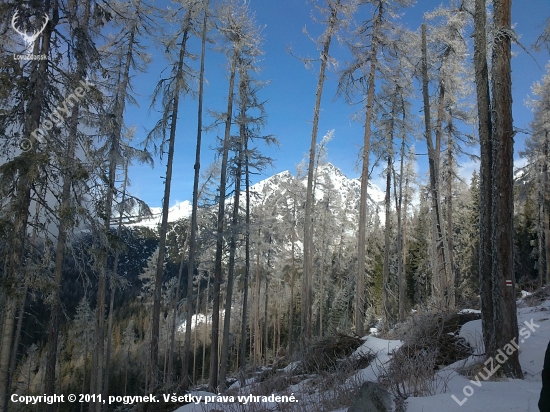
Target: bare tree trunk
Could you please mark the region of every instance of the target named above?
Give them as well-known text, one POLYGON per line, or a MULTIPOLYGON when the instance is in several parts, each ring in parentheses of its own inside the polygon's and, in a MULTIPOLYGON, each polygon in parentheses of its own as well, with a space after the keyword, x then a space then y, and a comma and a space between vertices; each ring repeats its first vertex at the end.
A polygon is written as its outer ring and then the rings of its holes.
MULTIPOLYGON (((293 322, 294 314, 294 292, 296 271, 295 262, 295 230, 294 226, 295 218, 294 216, 293 221, 291 249, 292 256, 291 259, 291 269, 290 292, 289 319, 288 330, 288 359, 292 359, 292 356, 294 344, 293 340, 294 334, 294 326, 293 322)), ((296 199, 294 197, 293 202, 293 212, 295 217, 295 204, 296 199)))
POLYGON ((253 365, 255 366, 259 365, 261 356, 260 339, 260 319, 259 315, 260 307, 260 246, 261 226, 258 229, 258 242, 256 260, 256 271, 254 293, 254 336, 254 361, 253 365))
POLYGON ((314 200, 313 195, 314 168, 318 129, 320 108, 326 70, 328 63, 330 46, 337 19, 338 8, 341 0, 337 0, 335 4, 330 5, 331 9, 331 13, 321 54, 321 64, 318 78, 311 139, 309 154, 308 172, 306 198, 304 229, 304 259, 303 263, 304 267, 302 278, 301 319, 301 346, 303 351, 306 348, 311 337, 312 278, 313 267, 312 266, 313 244, 312 234, 314 200))
MULTIPOLYGON (((112 346, 112 331, 113 327, 114 307, 114 303, 116 291, 116 281, 113 279, 111 282, 111 294, 110 299, 108 320, 107 333, 107 343, 105 359, 105 375, 104 380, 103 395, 107 396, 109 391, 110 373, 111 360, 112 346)), ((117 250, 114 262, 114 266, 113 270, 115 270, 118 265, 119 255, 119 250, 117 250)), ((108 406, 104 405, 102 410, 106 411, 108 406)))
MULTIPOLYGON (((111 360, 112 344, 112 332, 114 312, 114 299, 116 291, 116 278, 120 253, 120 249, 117 248, 115 255, 113 266, 113 271, 111 275, 111 290, 107 336, 107 343, 105 367, 105 373, 103 395, 104 397, 108 397, 111 360)), ((121 204, 124 205, 126 198, 126 192, 128 181, 128 174, 129 158, 125 159, 124 172, 124 180, 122 190, 122 195, 121 204)), ((117 238, 120 242, 122 228, 123 212, 123 208, 121 208, 118 219, 117 238)), ((107 405, 105 403, 102 410, 107 411, 107 405)))
MULTIPOLYGON (((280 305, 281 304, 277 303, 277 344, 276 346, 277 350, 277 355, 279 352, 281 347, 280 343, 281 339, 281 322, 280 305)), ((280 284, 278 284, 278 292, 280 295, 280 284)))
MULTIPOLYGON (((191 223, 191 229, 189 247, 188 278, 188 300, 192 300, 193 277, 195 262, 196 239, 197 223, 198 197, 198 188, 200 176, 200 159, 203 121, 202 119, 203 103, 205 62, 207 25, 209 5, 209 0, 204 4, 201 44, 201 57, 199 81, 198 110, 197 119, 198 119, 197 130, 197 137, 194 170, 193 197, 191 223)), ((184 358, 182 376, 183 388, 188 389, 188 371, 191 328, 192 312, 188 310, 184 346, 184 358)))
MULTIPOLYGON (((15 370, 17 359, 19 345, 25 311, 27 297, 30 281, 30 271, 28 268, 26 272, 23 290, 21 296, 21 300, 15 335, 10 363, 8 379, 8 388, 10 388, 15 370)), ((34 226, 30 244, 36 246, 37 231, 40 211, 40 203, 36 202, 34 218, 34 226)), ((42 194, 45 193, 45 184, 39 187, 38 198, 41 198, 42 194)))
POLYGON ((19 312, 14 339, 12 353, 10 361, 9 372, 9 377, 8 388, 11 387, 14 372, 17 361, 17 357, 20 339, 22 327, 23 320, 25 312, 27 293, 28 295, 29 281, 26 277, 22 294, 21 295, 21 300, 19 312))
POLYGON ((479 122, 478 126, 480 143, 480 218, 479 225, 480 229, 479 252, 479 277, 482 319, 482 326, 485 349, 492 347, 494 325, 492 291, 493 287, 492 272, 492 248, 491 235, 492 231, 491 204, 493 196, 492 191, 491 170, 493 161, 491 105, 489 91, 489 77, 487 57, 486 23, 486 0, 475 0, 474 27, 474 58, 478 116, 479 122))
MULTIPOLYGON (((447 63, 447 58, 452 49, 448 46, 443 53, 441 60, 441 64, 439 84, 438 110, 435 131, 435 150, 433 154, 435 167, 435 174, 437 178, 437 191, 442 190, 439 180, 441 178, 440 171, 441 144, 443 136, 443 127, 444 109, 446 101, 446 83, 445 70, 447 63)), ((441 247, 443 248, 444 266, 444 271, 441 277, 441 290, 443 297, 444 309, 448 311, 454 306, 454 298, 452 295, 454 292, 454 288, 450 281, 452 274, 452 270, 451 257, 452 251, 449 250, 449 244, 450 234, 447 235, 447 242, 446 242, 443 223, 441 226, 441 247), (453 303, 451 306, 451 300, 453 303)), ((439 202, 438 204, 438 210, 442 210, 439 202)), ((444 218, 440 216, 440 223, 444 218)), ((439 195, 437 201, 440 202, 439 195)), ((452 122, 452 115, 450 115, 451 120, 452 122)))
POLYGON ((245 224, 245 269, 243 287, 243 305, 241 329, 241 337, 240 360, 239 366, 242 373, 246 368, 246 359, 247 325, 248 295, 250 268, 250 183, 249 164, 248 139, 245 139, 245 145, 244 149, 245 153, 245 179, 246 201, 245 224))
POLYGON ((197 345, 198 341, 197 343, 198 326, 200 295, 200 277, 197 286, 197 293, 195 313, 195 329, 193 351, 193 370, 192 381, 190 382, 196 382, 196 367, 197 345))
POLYGON ((151 360, 152 378, 149 388, 151 390, 155 388, 159 381, 158 362, 158 352, 160 328, 160 314, 162 282, 163 276, 169 205, 175 144, 176 131, 179 108, 179 99, 183 81, 184 60, 186 53, 186 44, 189 33, 192 9, 188 9, 185 19, 185 27, 179 53, 179 58, 177 67, 176 82, 176 88, 171 96, 172 102, 172 110, 170 120, 170 133, 167 164, 167 170, 165 180, 165 185, 161 226, 159 232, 159 251, 155 281, 152 328, 150 360, 151 360))
POLYGON ((374 102, 375 82, 377 63, 377 56, 379 44, 376 39, 381 25, 384 9, 380 3, 378 13, 373 23, 373 39, 371 47, 370 68, 367 83, 367 98, 365 110, 366 110, 364 126, 361 180, 361 186, 359 212, 358 247, 358 270, 356 284, 355 321, 356 334, 360 336, 364 335, 364 287, 366 244, 367 191, 368 187, 369 166, 369 162, 371 138, 371 126, 374 108, 374 102))
POLYGON ((206 356, 206 345, 208 326, 208 301, 210 289, 210 271, 208 271, 207 287, 206 291, 205 308, 205 321, 203 341, 202 362, 201 379, 204 383, 205 378, 206 360, 205 362, 206 356))
MULTIPOLYGON (((20 162, 27 167, 20 171, 15 198, 11 205, 15 215, 10 247, 11 251, 7 259, 5 283, 15 285, 21 270, 25 247, 29 210, 31 203, 31 192, 32 182, 31 178, 38 163, 31 156, 35 155, 37 141, 31 132, 39 127, 40 119, 42 115, 48 76, 48 60, 32 63, 33 71, 31 75, 29 90, 33 90, 34 94, 30 100, 27 109, 28 115, 25 120, 24 135, 28 136, 34 149, 21 155, 27 160, 20 162)), ((15 291, 11 289, 7 291, 6 302, 4 309, 0 351, 0 412, 7 412, 7 403, 10 390, 8 384, 10 380, 9 373, 10 356, 12 352, 12 343, 18 297, 15 291)), ((52 15, 42 35, 42 41, 40 50, 42 55, 49 56, 51 34, 59 21, 58 2, 47 1, 44 11, 52 15)))
MULTIPOLYGON (((407 247, 407 212, 409 200, 409 177, 406 177, 405 182, 405 192, 402 211, 403 220, 402 243, 402 254, 403 266, 402 285, 404 300, 406 300, 406 281, 407 247)), ((402 304, 405 305, 406 303, 402 304)))
POLYGON ((234 47, 230 73, 228 100, 228 104, 226 116, 221 169, 220 185, 219 190, 219 205, 217 223, 217 233, 214 280, 213 307, 212 330, 212 347, 210 363, 210 378, 209 387, 211 391, 217 393, 218 381, 218 373, 219 359, 217 350, 219 341, 219 327, 220 287, 222 280, 222 265, 223 243, 224 220, 225 206, 227 165, 230 140, 230 134, 232 119, 234 86, 237 64, 240 52, 234 47))
POLYGON ((537 211, 536 227, 537 239, 537 247, 538 257, 536 265, 538 278, 539 278, 540 284, 542 286, 545 275, 545 258, 544 254, 545 234, 544 228, 545 212, 544 186, 545 184, 543 176, 545 167, 543 161, 540 157, 535 161, 536 173, 537 198, 538 202, 537 211))
MULTIPOLYGON (((223 336, 222 339, 222 356, 220 364, 220 382, 219 386, 220 392, 226 391, 226 379, 228 370, 229 354, 229 340, 231 317, 231 311, 233 292, 236 245, 236 239, 239 221, 240 194, 241 188, 242 166, 244 150, 244 143, 246 131, 246 124, 240 123, 240 144, 236 170, 235 183, 235 191, 231 229, 230 242, 230 250, 226 294, 223 336)), ((244 73, 246 68, 241 70, 239 87, 241 96, 241 113, 244 114, 246 110, 245 106, 246 82, 248 77, 244 73)))
POLYGON ((7 411, 7 403, 9 388, 7 387, 9 379, 8 375, 10 358, 11 343, 15 321, 16 311, 16 306, 17 302, 15 297, 9 296, 4 307, 4 318, 2 340, 2 350, 0 354, 2 357, 2 362, 0 365, 4 367, 2 370, 0 377, 0 385, 4 386, 0 390, 0 394, 2 397, 0 400, 3 403, 1 411, 7 411))
MULTIPOLYGON (((110 229, 110 220, 112 212, 112 203, 115 190, 116 164, 118 156, 117 151, 121 137, 123 118, 126 100, 125 96, 130 83, 130 70, 134 57, 134 50, 136 30, 137 30, 135 25, 129 33, 128 48, 124 60, 124 69, 120 77, 119 86, 115 95, 113 114, 115 124, 110 137, 110 147, 108 156, 109 168, 108 172, 107 191, 105 198, 105 204, 104 211, 105 215, 104 226, 107 233, 110 229)), ((106 287, 107 251, 105 251, 103 266, 99 275, 99 279, 97 297, 97 306, 96 321, 92 354, 92 362, 90 370, 90 394, 99 394, 103 387, 103 369, 104 333, 104 322, 106 287)), ((102 407, 102 403, 96 403, 90 402, 89 412, 95 411, 99 412, 102 407)))
MULTIPOLYGON (((513 139, 514 133, 512 116, 511 45, 511 0, 494 0, 494 23, 497 31, 493 43, 492 66, 492 87, 494 120, 493 125, 493 185, 492 212, 493 266, 492 270, 493 290, 494 346, 485 350, 488 356, 494 355, 497 349, 502 348, 511 341, 518 338, 514 269, 513 217, 514 210, 513 197, 513 139), (506 285, 506 281, 511 281, 512 287, 506 285)), ((523 378, 523 373, 519 362, 518 351, 514 351, 502 366, 503 371, 509 378, 523 378)))
POLYGON ((444 304, 445 298, 445 294, 446 264, 443 234, 439 201, 437 158, 433 145, 428 85, 427 49, 426 42, 426 27, 423 23, 422 28, 422 83, 424 107, 425 129, 429 160, 430 184, 432 207, 432 218, 434 255, 434 264, 435 268, 433 276, 435 277, 434 286, 435 286, 434 295, 436 303, 440 305, 440 310, 448 306, 444 304))
MULTIPOLYGON (((402 203, 403 197, 404 169, 405 145, 405 137, 403 137, 401 146, 400 157, 399 197, 396 198, 397 220, 397 239, 398 261, 398 282, 399 298, 398 309, 400 322, 403 322, 405 318, 406 288, 404 253, 404 214, 406 214, 406 209, 404 212, 402 203)), ((394 191, 396 182, 397 183, 394 175, 394 191)))
MULTIPOLYGON (((173 383, 173 373, 175 345, 176 319, 177 321, 178 304, 180 300, 181 292, 181 288, 180 288, 183 271, 185 253, 189 239, 187 236, 181 249, 182 251, 182 260, 180 263, 178 274, 178 282, 176 287, 176 291, 172 307, 173 309, 172 320, 170 330, 170 340, 168 352, 168 358, 167 360, 168 364, 166 370, 166 382, 173 383)), ((186 308, 187 314, 192 313, 192 301, 189 301, 190 297, 189 284, 188 286, 186 308)), ((186 339, 188 333, 191 334, 191 328, 187 332, 187 323, 186 326, 186 339)), ((194 287, 191 281, 191 289, 194 287)), ((187 319, 186 323, 192 320, 187 319)), ((183 370, 183 375, 187 374, 183 370)))
MULTIPOLYGON (((73 172, 75 153, 77 142, 77 131, 80 110, 78 105, 74 105, 72 109, 67 140, 67 147, 65 163, 62 167, 63 173, 63 183, 58 215, 59 215, 59 222, 54 274, 54 298, 51 305, 50 321, 48 331, 48 351, 45 378, 45 395, 52 395, 56 394, 55 382, 58 346, 59 323, 61 300, 61 287, 63 264, 68 233, 74 220, 74 213, 71 206, 71 188, 73 184, 73 172)), ((87 35, 90 15, 90 0, 87 0, 84 5, 84 15, 82 19, 82 23, 79 28, 87 35)), ((80 55, 77 64, 77 72, 73 83, 77 84, 85 78, 86 71, 85 62, 80 55)), ((53 412, 55 408, 55 403, 44 405, 45 412, 53 412)))
POLYGON ((268 309, 269 287, 269 280, 266 272, 265 281, 265 290, 264 313, 264 345, 263 343, 264 351, 264 365, 268 365, 268 309))
POLYGON ((384 245, 383 276, 382 296, 383 304, 384 326, 384 330, 388 330, 392 316, 390 307, 389 286, 390 277, 389 264, 390 238, 390 209, 391 187, 391 156, 388 155, 387 159, 386 180, 385 211, 384 245))
MULTIPOLYGON (((323 323, 324 301, 324 258, 323 254, 325 249, 324 248, 319 259, 321 259, 319 267, 319 275, 320 287, 319 296, 320 294, 319 301, 319 337, 322 338, 323 336, 323 323)), ((323 239, 325 237, 323 234, 323 239)))
POLYGON ((447 210, 447 243, 448 267, 448 271, 449 277, 447 282, 448 292, 448 305, 450 310, 455 309, 455 279, 454 260, 453 249, 454 245, 453 238, 453 196, 452 192, 453 174, 453 165, 454 161, 453 154, 452 129, 452 113, 448 113, 450 118, 447 149, 447 158, 448 166, 446 204, 447 210))
MULTIPOLYGON (((83 372, 83 376, 81 389, 81 393, 85 393, 86 389, 87 364, 88 357, 89 353, 89 346, 88 329, 86 329, 85 334, 85 348, 84 357, 83 372)), ((85 403, 80 403, 80 412, 84 412, 85 403)))

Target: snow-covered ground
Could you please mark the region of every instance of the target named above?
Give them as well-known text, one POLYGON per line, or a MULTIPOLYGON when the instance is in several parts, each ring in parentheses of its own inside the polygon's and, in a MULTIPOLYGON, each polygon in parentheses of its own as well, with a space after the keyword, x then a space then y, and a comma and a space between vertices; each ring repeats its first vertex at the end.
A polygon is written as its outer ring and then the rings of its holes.
POLYGON ((450 412, 457 411, 480 412, 501 411, 534 412, 538 411, 538 402, 542 385, 541 378, 545 351, 550 340, 550 301, 546 301, 537 307, 527 307, 518 309, 518 320, 520 333, 519 352, 520 363, 524 372, 524 380, 506 379, 499 381, 485 381, 482 376, 471 380, 452 371, 480 360, 475 354, 484 353, 483 344, 481 336, 481 320, 469 322, 462 326, 460 335, 466 338, 476 349, 474 355, 467 359, 456 363, 439 372, 441 374, 453 372, 452 378, 448 383, 448 387, 445 393, 429 397, 407 398, 407 412, 416 412, 441 411, 450 412), (458 401, 452 398, 453 394, 458 401))
MULTIPOLYGON (((546 347, 550 339, 550 300, 536 306, 523 307, 523 299, 530 294, 525 293, 518 303, 518 321, 520 333, 519 344, 519 357, 525 379, 503 379, 492 381, 483 379, 484 371, 471 380, 456 371, 479 362, 484 351, 481 332, 481 320, 470 321, 462 326, 460 336, 464 337, 474 349, 474 354, 467 359, 459 361, 440 370, 437 376, 447 385, 442 385, 441 393, 425 397, 409 397, 406 402, 407 412, 451 412, 455 411, 482 412, 502 411, 537 412, 541 386, 541 374, 546 347)), ((359 371, 342 384, 342 390, 367 380, 375 381, 380 372, 380 367, 390 360, 392 352, 401 346, 402 341, 382 339, 372 336, 365 336, 363 344, 350 356, 354 357, 368 352, 376 354, 376 359, 366 368, 359 371)), ((287 395, 292 392, 301 404, 300 411, 317 411, 316 402, 321 403, 324 395, 322 391, 311 385, 313 377, 292 385, 283 392, 287 395)), ((256 408, 222 402, 205 403, 191 404, 179 408, 176 412, 236 411, 257 410, 256 408)), ((232 387, 240 396, 255 395, 255 379, 251 378, 247 380, 243 388, 238 381, 232 387)), ((279 410, 274 402, 262 402, 263 410, 279 410)), ((299 365, 295 362, 284 368, 288 373, 299 365)), ((463 313, 475 313, 479 311, 464 309, 463 313)), ((505 350, 516 350, 514 345, 510 344, 505 350)), ((333 410, 333 412, 345 412, 347 408, 333 410)), ((499 363, 495 359, 494 368, 499 363)), ((210 394, 212 400, 216 394, 210 394)), ((234 395, 236 402, 238 395, 234 395)))

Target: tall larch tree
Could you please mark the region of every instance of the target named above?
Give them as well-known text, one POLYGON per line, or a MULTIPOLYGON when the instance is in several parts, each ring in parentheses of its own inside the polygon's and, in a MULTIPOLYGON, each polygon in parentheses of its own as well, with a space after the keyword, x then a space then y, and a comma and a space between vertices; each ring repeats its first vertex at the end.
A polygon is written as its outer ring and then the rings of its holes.
MULTIPOLYGON (((421 63, 421 77, 424 115, 425 131, 425 136, 428 152, 429 174, 429 182, 431 203, 432 227, 432 241, 433 257, 432 262, 433 274, 432 283, 434 292, 433 297, 436 305, 438 305, 440 310, 444 310, 447 306, 445 302, 448 274, 448 252, 446 249, 440 195, 439 173, 440 131, 441 127, 436 127, 436 140, 435 145, 433 139, 433 130, 430 101, 429 88, 429 61, 426 23, 421 25, 421 48, 422 52, 421 63)), ((439 92, 440 110, 438 110, 438 119, 443 118, 441 113, 444 96, 444 88, 440 87, 444 84, 440 84, 439 92)))
POLYGON ((453 209, 452 205, 453 181, 456 172, 455 161, 457 153, 465 153, 465 149, 473 144, 473 138, 462 133, 455 123, 472 123, 472 110, 469 101, 471 89, 468 79, 471 72, 467 64, 468 46, 465 29, 472 21, 464 3, 452 1, 450 6, 440 6, 433 11, 425 14, 425 19, 430 23, 428 48, 432 51, 432 75, 437 82, 437 93, 435 129, 435 151, 434 156, 438 178, 440 199, 445 192, 445 210, 441 209, 441 220, 445 222, 443 245, 446 270, 443 278, 435 280, 442 286, 437 292, 442 294, 443 309, 452 310, 455 305, 455 268, 453 262, 453 209), (445 157, 441 158, 444 141, 446 141, 445 157))
MULTIPOLYGON (((475 6, 474 23, 475 53, 474 57, 476 76, 481 154, 480 189, 480 293, 482 305, 482 323, 486 357, 494 356, 497 350, 518 337, 514 269, 513 215, 513 140, 514 134, 512 113, 511 46, 513 35, 511 24, 511 0, 495 0, 493 4, 494 10, 493 25, 494 27, 491 64, 491 94, 489 94, 489 84, 486 31, 486 5, 484 0, 476 0, 475 6)), ((519 361, 518 353, 514 352, 502 366, 502 372, 507 376, 513 378, 523 378, 523 374, 519 361)))
MULTIPOLYGON (((76 203, 70 189, 77 184, 75 176, 82 173, 84 168, 76 158, 76 151, 79 138, 79 132, 78 128, 82 109, 78 103, 71 108, 67 138, 63 142, 65 147, 61 150, 60 163, 63 171, 62 184, 58 214, 59 218, 58 233, 55 257, 54 280, 54 291, 51 303, 48 339, 48 352, 45 378, 46 384, 45 391, 47 395, 53 395, 56 391, 55 385, 56 377, 57 353, 61 308, 61 286, 63 266, 69 233, 76 223, 74 207, 76 203)), ((87 75, 91 67, 89 58, 99 56, 93 45, 92 37, 89 29, 92 1, 86 0, 80 7, 74 3, 72 10, 68 10, 71 23, 71 30, 76 41, 74 48, 77 52, 76 71, 71 89, 75 89, 87 80, 87 75)), ((44 407, 47 412, 53 412, 55 404, 49 404, 44 407)))
POLYGON ((233 120, 234 91, 238 65, 241 55, 247 55, 247 50, 256 47, 257 37, 257 30, 253 21, 250 17, 249 3, 238 0, 229 0, 220 5, 218 12, 219 24, 218 28, 225 44, 227 57, 229 64, 229 89, 227 101, 227 111, 222 115, 225 128, 221 151, 221 165, 218 204, 216 249, 214 275, 212 329, 210 368, 210 376, 209 387, 214 391, 218 388, 219 358, 217 349, 219 342, 219 330, 220 288, 222 280, 222 258, 224 246, 224 225, 225 205, 228 165, 228 157, 230 148, 231 132, 231 127, 233 120))
POLYGON ((492 174, 491 170, 493 161, 493 150, 491 106, 489 83, 489 71, 487 47, 487 13, 485 0, 475 0, 474 23, 474 57, 476 92, 478 116, 478 130, 480 145, 480 168, 479 185, 480 189, 479 248, 479 281, 481 301, 482 321, 482 328, 485 348, 493 347, 492 343, 493 337, 492 332, 494 328, 492 291, 493 287, 492 272, 492 244, 491 240, 492 230, 491 209, 492 195, 493 190, 491 178, 492 174))
POLYGON ((326 71, 332 60, 329 54, 332 40, 342 26, 352 15, 355 9, 355 1, 348 2, 340 0, 326 0, 326 7, 317 6, 317 10, 321 13, 325 30, 317 40, 317 44, 320 51, 320 63, 313 116, 313 121, 309 154, 305 211, 303 265, 301 300, 301 345, 304 350, 312 336, 312 321, 311 317, 312 301, 313 257, 313 218, 314 196, 313 188, 314 180, 315 157, 322 97, 324 84, 326 77, 326 71))
MULTIPOLYGON (((518 338, 514 267, 514 259, 513 216, 514 212, 513 173, 514 130, 512 112, 511 46, 513 35, 511 24, 512 0, 495 0, 493 5, 494 9, 494 36, 492 54, 492 74, 491 79, 493 126, 493 162, 491 166, 493 191, 491 216, 492 222, 492 270, 493 330, 493 346, 486 347, 486 355, 491 356, 511 341, 518 338), (506 284, 511 281, 511 287, 506 284)), ((523 373, 520 365, 518 352, 514 351, 502 368, 505 375, 511 378, 523 378, 523 373)))
MULTIPOLYGON (((188 301, 192 302, 193 279, 195 267, 195 257, 197 245, 197 222, 199 191, 200 167, 201 149, 202 141, 203 119, 204 83, 206 47, 209 13, 209 0, 203 1, 202 13, 201 44, 200 70, 199 72, 197 122, 197 135, 195 155, 191 223, 189 243, 188 278, 187 292, 188 296, 188 301)), ((184 347, 184 359, 182 377, 184 387, 187 387, 189 381, 188 374, 190 357, 192 312, 191 305, 188 305, 186 324, 184 347)))
MULTIPOLYGON (((540 82, 536 82, 532 88, 533 95, 528 102, 533 112, 534 117, 531 123, 531 135, 525 142, 526 150, 522 155, 527 158, 529 163, 533 166, 538 177, 537 181, 539 194, 539 199, 542 199, 543 221, 542 223, 544 232, 543 237, 539 235, 539 244, 544 238, 544 255, 545 267, 541 268, 543 272, 541 280, 548 284, 550 280, 550 241, 550 194, 550 183, 548 180, 548 171, 550 136, 550 63, 546 65, 546 73, 540 82)), ((539 261, 543 257, 539 256, 539 261)))
MULTIPOLYGON (((4 164, 0 170, 3 182, 10 182, 14 184, 3 183, 10 195, 10 202, 5 206, 6 222, 5 239, 8 245, 7 252, 4 257, 5 265, 4 285, 10 286, 4 289, 6 300, 4 310, 0 351, 0 411, 5 412, 7 408, 10 357, 12 352, 16 312, 19 300, 19 294, 15 287, 18 283, 19 275, 23 270, 28 221, 34 182, 39 173, 39 167, 45 161, 38 146, 44 140, 43 136, 37 133, 42 119, 46 116, 47 96, 50 78, 48 72, 55 47, 51 43, 56 27, 59 22, 59 3, 55 1, 47 1, 41 11, 40 18, 46 15, 48 19, 44 29, 32 46, 32 51, 36 54, 46 55, 47 59, 23 63, 24 67, 17 70, 24 78, 27 86, 18 97, 14 94, 9 98, 23 99, 11 106, 15 109, 26 105, 25 110, 12 110, 5 113, 3 128, 10 127, 17 139, 26 139, 30 146, 30 150, 22 152, 11 161, 4 164)), ((6 15, 14 16, 15 8, 5 10, 6 15)))
POLYGON ((182 0, 180 4, 183 15, 179 29, 175 36, 167 38, 163 42, 170 65, 170 77, 161 79, 157 84, 151 106, 154 106, 160 99, 162 106, 162 116, 148 135, 147 140, 160 139, 160 151, 164 153, 167 148, 167 160, 162 211, 162 217, 159 232, 159 250, 154 292, 150 354, 150 364, 151 378, 149 382, 149 389, 155 388, 160 382, 160 372, 158 368, 158 359, 160 332, 161 300, 166 243, 168 224, 168 216, 175 149, 176 132, 180 107, 180 99, 190 92, 189 78, 192 74, 188 65, 189 54, 187 42, 193 33, 193 29, 196 22, 195 18, 198 10, 198 2, 194 0, 182 0))
MULTIPOLYGON (((262 110, 256 122, 251 111, 258 107, 257 89, 254 84, 253 72, 258 70, 258 59, 263 53, 260 48, 262 40, 259 28, 256 27, 256 34, 250 33, 250 37, 255 39, 256 43, 251 43, 242 49, 237 69, 239 77, 238 98, 238 113, 235 122, 238 126, 238 133, 233 140, 235 159, 234 173, 235 189, 231 226, 227 289, 224 316, 224 325, 222 347, 222 356, 220 366, 220 391, 226 390, 225 383, 229 365, 229 339, 231 319, 231 312, 235 267, 237 238, 242 228, 239 215, 242 177, 246 162, 249 169, 252 162, 258 161, 252 153, 247 151, 250 132, 254 127, 253 122, 258 126, 264 122, 262 110)), ((256 25, 252 14, 249 30, 256 25)), ((260 109, 264 109, 261 104, 260 109)))
MULTIPOLYGON (((98 267, 99 283, 98 281, 96 319, 90 376, 90 393, 102 393, 104 389, 104 358, 105 338, 104 334, 106 295, 108 272, 108 257, 111 250, 109 243, 114 200, 117 194, 116 183, 116 172, 123 164, 122 142, 124 130, 124 114, 127 101, 134 102, 130 94, 132 73, 143 71, 149 59, 139 41, 151 30, 151 22, 147 14, 153 10, 145 1, 138 0, 134 2, 115 2, 111 4, 109 16, 115 16, 115 24, 122 26, 107 43, 102 52, 103 67, 107 74, 108 82, 104 85, 107 90, 113 90, 100 114, 102 117, 100 130, 105 139, 89 156, 98 166, 100 176, 105 183, 103 197, 98 214, 103 220, 102 253, 98 267)), ((91 401, 90 411, 101 411, 103 403, 91 401)))
POLYGON ((354 94, 358 89, 362 99, 364 120, 363 145, 361 155, 361 188, 359 210, 359 220, 357 232, 357 252, 358 262, 355 289, 355 328, 357 335, 364 335, 365 299, 366 244, 367 206, 367 195, 369 175, 369 159, 371 152, 371 140, 375 110, 374 105, 376 81, 379 68, 379 53, 386 43, 389 23, 389 18, 394 16, 396 8, 408 6, 411 2, 407 0, 392 2, 385 0, 373 0, 365 3, 370 9, 369 18, 358 26, 354 35, 354 41, 349 42, 353 59, 342 75, 339 87, 339 93, 345 95, 348 102, 352 101, 354 94))

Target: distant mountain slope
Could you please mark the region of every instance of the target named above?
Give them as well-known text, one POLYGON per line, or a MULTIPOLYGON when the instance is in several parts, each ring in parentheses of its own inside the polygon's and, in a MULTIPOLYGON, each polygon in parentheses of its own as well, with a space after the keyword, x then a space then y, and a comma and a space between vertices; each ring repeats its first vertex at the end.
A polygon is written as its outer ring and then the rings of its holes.
MULTIPOLYGON (((353 219, 351 215, 359 210, 360 192, 360 180, 356 178, 348 178, 334 165, 328 163, 318 168, 315 189, 315 201, 321 201, 326 196, 330 196, 331 206, 337 205, 342 208, 346 209, 346 214, 350 214, 349 218, 353 219)), ((285 196, 288 189, 296 178, 288 171, 283 171, 265 179, 251 186, 252 200, 252 206, 271 202, 276 197, 285 196)), ((192 206, 190 201, 186 200, 176 204, 169 209, 168 221, 171 222, 190 217, 192 206)), ((140 226, 155 228, 161 223, 162 215, 162 207, 151 207, 152 216, 135 220, 129 226, 140 226)), ((373 209, 378 205, 382 204, 385 196, 383 190, 369 182, 368 192, 369 204, 373 209)), ((307 184, 307 179, 301 179, 304 189, 307 184)), ((232 198, 226 203, 231 204, 232 198)))

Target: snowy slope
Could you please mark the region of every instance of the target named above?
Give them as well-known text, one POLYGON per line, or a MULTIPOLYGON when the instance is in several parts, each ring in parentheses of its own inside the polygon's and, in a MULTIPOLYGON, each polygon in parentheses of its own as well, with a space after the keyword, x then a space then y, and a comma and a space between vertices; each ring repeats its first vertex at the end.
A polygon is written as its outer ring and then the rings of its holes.
MULTIPOLYGON (((550 300, 538 306, 518 309, 518 321, 520 332, 523 327, 531 333, 528 338, 523 334, 523 344, 520 340, 519 358, 524 374, 524 380, 508 379, 500 381, 486 381, 481 377, 471 380, 455 373, 449 382, 446 393, 429 397, 417 398, 408 398, 407 403, 407 412, 449 411, 447 412, 460 411, 476 412, 501 411, 534 412, 539 410, 537 405, 542 387, 541 375, 546 347, 550 339, 550 320, 549 316, 550 300), (526 322, 533 326, 533 332, 526 326, 526 322), (458 402, 453 399, 453 395, 457 398, 458 402)), ((464 324, 461 330, 461 335, 477 346, 476 353, 483 353, 481 334, 481 319, 464 324)), ((442 374, 473 362, 475 357, 471 357, 467 360, 457 362, 438 373, 442 374)))
MULTIPOLYGON (((184 218, 188 218, 191 214, 192 208, 192 203, 186 200, 182 202, 176 203, 173 207, 169 208, 168 215, 168 222, 174 222, 184 218)), ((151 207, 152 216, 148 218, 142 219, 135 223, 130 224, 127 226, 144 226, 153 229, 157 228, 157 226, 161 224, 162 216, 162 207, 151 207)))
MULTIPOLYGON (((354 194, 358 201, 360 197, 360 178, 348 178, 336 167, 330 163, 327 164, 320 167, 317 179, 318 181, 315 195, 317 199, 321 199, 327 188, 327 184, 330 182, 334 188, 340 195, 343 198, 347 197, 351 194, 354 194)), ((384 201, 385 195, 381 189, 369 182, 367 191, 367 195, 371 203, 378 204, 384 201)))
MULTIPOLYGON (((546 347, 550 339, 550 301, 546 301, 536 306, 518 309, 518 321, 520 333, 519 359, 526 379, 505 379, 490 381, 479 377, 471 379, 459 374, 458 370, 479 361, 479 357, 474 355, 484 353, 481 336, 481 320, 470 321, 461 327, 460 335, 466 338, 475 348, 474 354, 467 359, 459 361, 439 371, 437 375, 446 381, 446 387, 441 386, 443 392, 433 396, 421 397, 411 397, 406 400, 406 412, 451 412, 456 411, 481 412, 502 411, 537 412, 541 386, 541 375, 546 347)), ((379 367, 390 360, 392 351, 398 348, 402 343, 398 341, 386 340, 367 335, 364 344, 355 351, 352 357, 367 352, 376 353, 376 358, 369 367, 359 371, 345 383, 351 385, 354 379, 375 381, 379 371, 379 367)), ((293 392, 299 404, 287 404, 287 410, 304 412, 320 410, 319 405, 323 398, 320 391, 308 384, 309 379, 288 387, 288 392, 293 392)), ((178 408, 176 412, 233 411, 257 410, 258 406, 264 407, 263 411, 281 409, 275 404, 268 403, 250 405, 250 410, 246 407, 242 408, 233 403, 215 402, 196 405, 191 404, 178 408)), ((238 394, 248 394, 257 395, 255 384, 251 378, 243 388, 236 384, 239 389, 238 394)), ((345 412, 346 408, 332 411, 345 412)), ((292 368, 296 364, 291 364, 287 369, 292 368)), ((216 394, 210 394, 213 399, 216 394)))

